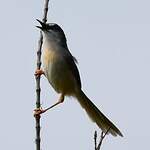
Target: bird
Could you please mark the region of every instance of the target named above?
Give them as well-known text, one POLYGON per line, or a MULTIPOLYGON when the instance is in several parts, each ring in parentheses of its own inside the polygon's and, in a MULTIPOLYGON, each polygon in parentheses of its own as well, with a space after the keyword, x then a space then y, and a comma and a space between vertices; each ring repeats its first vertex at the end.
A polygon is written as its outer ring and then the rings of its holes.
POLYGON ((54 23, 45 23, 37 19, 37 20, 40 24, 40 26, 35 26, 38 28, 42 31, 43 38, 42 53, 42 61, 43 69, 38 69, 35 71, 35 75, 40 75, 44 74, 48 81, 57 93, 61 94, 60 95, 58 102, 44 110, 42 109, 35 110, 35 115, 38 115, 43 113, 55 106, 61 103, 63 103, 66 96, 71 96, 77 99, 77 100, 85 111, 91 120, 105 133, 111 134, 113 136, 119 136, 123 137, 123 135, 119 129, 99 110, 96 106, 86 95, 83 91, 81 85, 81 81, 79 72, 76 64, 77 62, 76 58, 72 55, 68 48, 67 44, 67 40, 65 34, 63 30, 58 24, 54 23))

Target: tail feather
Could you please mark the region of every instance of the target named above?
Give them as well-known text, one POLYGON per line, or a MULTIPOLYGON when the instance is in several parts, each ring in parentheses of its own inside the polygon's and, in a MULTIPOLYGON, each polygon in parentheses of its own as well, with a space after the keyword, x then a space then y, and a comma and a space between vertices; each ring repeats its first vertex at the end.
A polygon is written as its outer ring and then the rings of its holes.
POLYGON ((103 132, 107 132, 107 130, 109 130, 108 133, 112 134, 114 136, 118 136, 116 135, 123 136, 119 129, 101 112, 94 104, 95 103, 92 103, 90 99, 86 96, 82 90, 76 94, 76 96, 79 102, 83 108, 84 108, 88 115, 91 119, 94 122, 101 128, 103 132))

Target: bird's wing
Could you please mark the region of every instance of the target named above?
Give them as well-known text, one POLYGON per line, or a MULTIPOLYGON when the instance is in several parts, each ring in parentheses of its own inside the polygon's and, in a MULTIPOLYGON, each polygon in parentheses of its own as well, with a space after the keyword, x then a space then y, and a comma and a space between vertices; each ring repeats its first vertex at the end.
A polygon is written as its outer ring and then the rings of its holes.
POLYGON ((65 62, 66 61, 68 66, 76 80, 79 87, 81 88, 81 81, 78 69, 76 65, 77 61, 75 57, 73 57, 71 53, 69 51, 68 49, 63 57, 65 58, 65 62))

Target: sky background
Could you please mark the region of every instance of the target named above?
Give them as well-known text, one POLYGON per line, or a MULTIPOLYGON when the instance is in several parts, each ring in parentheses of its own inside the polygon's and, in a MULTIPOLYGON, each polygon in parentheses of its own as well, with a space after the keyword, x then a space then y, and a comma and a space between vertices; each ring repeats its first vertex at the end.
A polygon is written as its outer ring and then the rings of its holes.
MULTIPOLYGON (((124 138, 118 137, 107 136, 102 146, 102 150, 108 150, 112 149, 117 150, 150 149, 150 118, 148 114, 150 114, 150 8, 150 1, 146 0, 128 0, 124 1, 116 0, 95 0, 91 1, 83 0, 78 0, 74 1, 68 0, 50 0, 48 19, 49 22, 56 22, 64 29, 68 42, 68 46, 72 54, 77 58, 79 63, 78 67, 80 72, 83 89, 88 96, 99 108, 104 114, 114 122, 124 135, 124 138)), ((35 121, 33 117, 33 110, 35 107, 35 84, 34 73, 36 65, 36 58, 37 44, 39 37, 39 30, 34 26, 37 25, 36 18, 42 19, 44 1, 30 0, 15 0, 11 1, 2 1, 0 7, 0 16, 1 20, 0 35, 1 46, 0 63, 1 72, 0 85, 1 104, 0 113, 0 149, 31 150, 35 149, 35 121)), ((42 141, 41 146, 42 150, 50 150, 67 149, 94 150, 93 134, 95 130, 99 131, 97 126, 91 122, 76 100, 72 98, 66 98, 63 104, 43 115, 41 119, 41 135, 42 141)), ((41 98, 43 109, 57 101, 58 95, 51 87, 47 81, 43 76, 41 82, 41 98)))

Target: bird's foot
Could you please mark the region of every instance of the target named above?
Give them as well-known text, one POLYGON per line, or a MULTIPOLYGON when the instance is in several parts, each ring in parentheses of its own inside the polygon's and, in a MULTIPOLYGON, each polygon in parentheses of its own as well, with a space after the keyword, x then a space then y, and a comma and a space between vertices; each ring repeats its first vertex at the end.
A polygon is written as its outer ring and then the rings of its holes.
POLYGON ((46 111, 46 110, 41 109, 43 108, 37 108, 35 109, 34 110, 34 117, 40 116, 40 115, 46 111))
POLYGON ((58 102, 49 107, 45 109, 43 109, 40 107, 41 108, 36 108, 34 111, 34 116, 36 117, 40 117, 41 114, 45 113, 45 112, 59 104, 64 102, 64 96, 62 93, 61 95, 58 102))
POLYGON ((43 70, 39 69, 36 70, 34 75, 37 76, 42 76, 40 75, 45 74, 43 70))

